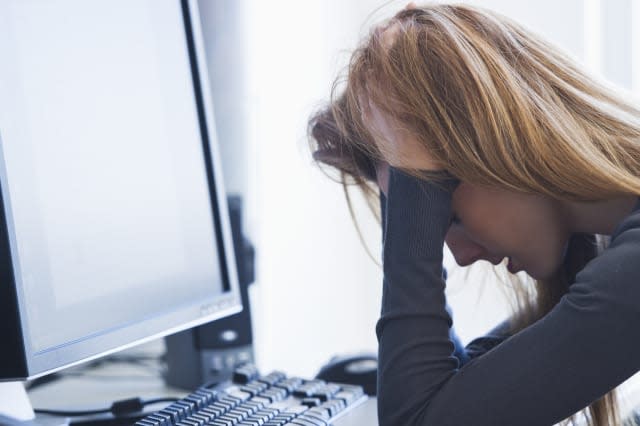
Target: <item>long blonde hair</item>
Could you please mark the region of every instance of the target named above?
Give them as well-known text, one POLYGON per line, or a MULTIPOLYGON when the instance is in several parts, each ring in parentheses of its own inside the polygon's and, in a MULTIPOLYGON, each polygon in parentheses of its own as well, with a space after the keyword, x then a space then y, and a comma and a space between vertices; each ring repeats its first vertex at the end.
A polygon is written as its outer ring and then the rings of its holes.
MULTIPOLYGON (((566 54, 506 17, 482 8, 458 4, 432 4, 402 11, 372 32, 352 56, 345 85, 336 80, 331 102, 309 120, 310 139, 316 160, 339 170, 343 185, 355 184, 364 191, 372 205, 376 205, 375 162, 385 157, 371 141, 372 136, 362 120, 363 99, 373 103, 402 127, 410 130, 436 161, 461 180, 516 191, 545 195, 556 199, 578 201, 603 200, 640 192, 640 110, 617 91, 587 74, 566 54), (391 45, 383 37, 384 29, 392 25, 396 34, 391 45)), ((517 290, 517 307, 511 327, 514 333, 533 323, 550 311, 567 291, 577 272, 606 247, 607 239, 597 235, 577 234, 571 238, 563 265, 552 278, 535 283, 536 292, 533 298, 522 290, 517 290)), ((615 388, 581 412, 590 426, 600 426, 620 424, 615 388)), ((580 412, 565 421, 572 425, 580 412)))

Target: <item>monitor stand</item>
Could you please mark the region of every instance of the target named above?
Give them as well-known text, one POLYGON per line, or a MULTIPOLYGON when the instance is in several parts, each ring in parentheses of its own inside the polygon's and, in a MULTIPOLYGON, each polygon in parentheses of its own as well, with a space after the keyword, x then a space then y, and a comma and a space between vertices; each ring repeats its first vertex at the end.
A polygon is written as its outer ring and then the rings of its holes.
POLYGON ((23 384, 24 382, 16 381, 14 382, 0 382, 0 414, 5 416, 12 417, 18 420, 32 420, 36 417, 23 384))
POLYGON ((43 415, 36 416, 22 381, 16 381, 12 382, 0 382, 0 425, 5 426, 69 426, 68 419, 58 417, 43 415))

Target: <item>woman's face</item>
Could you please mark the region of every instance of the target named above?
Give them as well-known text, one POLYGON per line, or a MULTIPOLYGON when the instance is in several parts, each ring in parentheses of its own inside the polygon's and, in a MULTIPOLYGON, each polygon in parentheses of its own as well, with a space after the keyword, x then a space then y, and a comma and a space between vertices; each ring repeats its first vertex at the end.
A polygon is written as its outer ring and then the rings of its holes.
POLYGON ((478 260, 486 260, 496 265, 506 257, 510 258, 510 272, 514 273, 523 270, 535 279, 549 278, 559 267, 562 262, 570 233, 560 204, 545 196, 523 194, 501 189, 489 188, 465 182, 461 182, 452 195, 452 211, 459 221, 454 221, 446 235, 445 241, 459 266, 467 266, 478 260))
MULTIPOLYGON (((461 182, 452 193, 452 212, 455 218, 444 238, 458 265, 467 266, 479 260, 486 260, 495 265, 501 262, 505 257, 509 258, 508 269, 513 273, 524 271, 535 279, 547 279, 561 266, 570 234, 561 205, 549 197, 525 194, 461 182)), ((378 184, 383 193, 387 194, 388 178, 388 164, 381 164, 378 168, 378 184)))
MULTIPOLYGON (((513 273, 523 270, 536 279, 549 278, 561 265, 570 234, 565 214, 560 203, 546 196, 525 194, 477 185, 467 182, 461 182, 452 194, 452 210, 457 220, 451 226, 446 235, 445 241, 459 266, 466 266, 483 259, 497 265, 506 257, 510 258, 509 270, 513 273)), ((378 166, 378 185, 386 194, 388 179, 388 164, 398 167, 432 170, 442 169, 409 133, 390 124, 375 106, 370 106, 366 120, 373 131, 376 145, 385 155, 387 162, 378 166)))

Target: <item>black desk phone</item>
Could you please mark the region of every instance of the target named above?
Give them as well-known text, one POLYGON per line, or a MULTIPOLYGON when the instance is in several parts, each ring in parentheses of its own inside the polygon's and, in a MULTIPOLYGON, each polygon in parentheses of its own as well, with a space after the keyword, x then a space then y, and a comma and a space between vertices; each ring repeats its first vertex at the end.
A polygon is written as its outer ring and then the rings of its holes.
POLYGON ((369 353, 346 356, 337 356, 332 358, 326 365, 322 367, 316 378, 328 381, 340 383, 359 385, 363 387, 365 393, 370 396, 376 396, 377 364, 377 355, 369 353))

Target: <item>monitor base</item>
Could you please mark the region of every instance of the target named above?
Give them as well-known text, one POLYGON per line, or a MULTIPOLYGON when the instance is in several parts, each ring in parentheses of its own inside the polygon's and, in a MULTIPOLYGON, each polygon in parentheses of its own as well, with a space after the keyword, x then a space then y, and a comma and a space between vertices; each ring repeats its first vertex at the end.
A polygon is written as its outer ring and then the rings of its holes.
POLYGON ((14 418, 18 420, 32 420, 36 417, 23 384, 24 382, 16 381, 14 382, 0 382, 0 414, 6 416, 14 418))
POLYGON ((0 425, 5 426, 68 426, 69 422, 67 418, 63 418, 45 415, 35 415, 32 405, 22 382, 20 381, 12 382, 0 382, 0 425))

